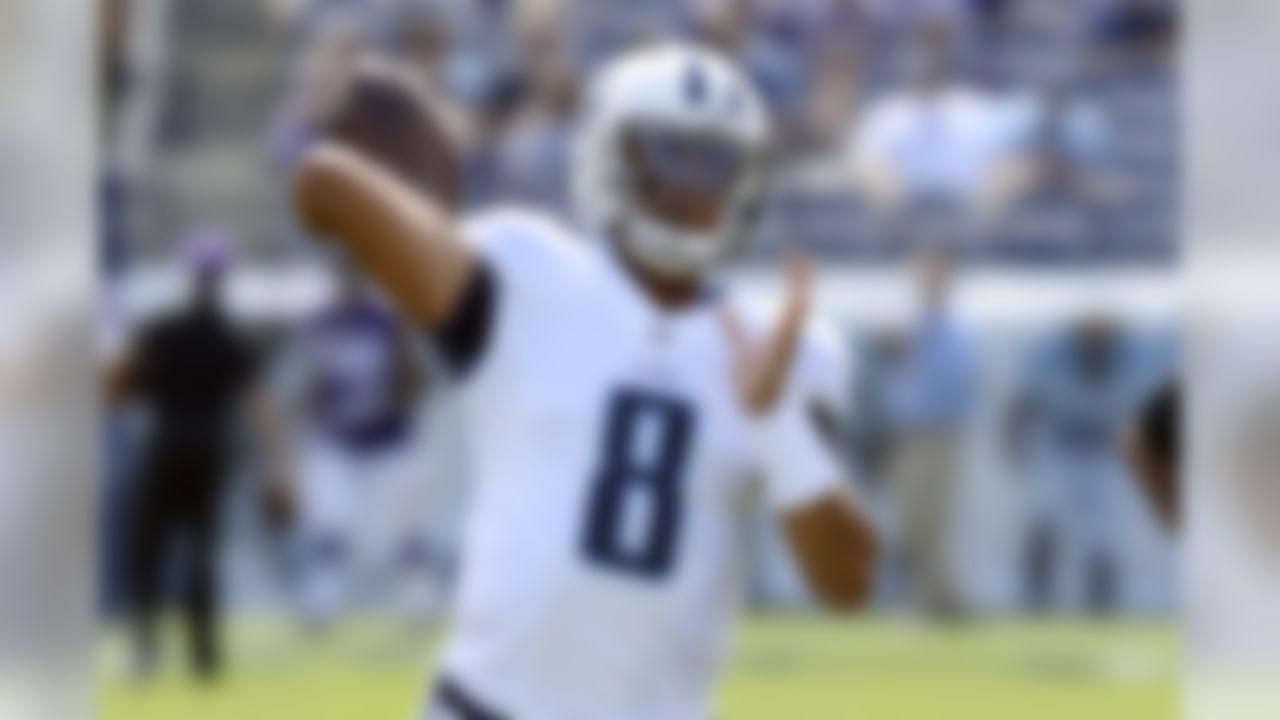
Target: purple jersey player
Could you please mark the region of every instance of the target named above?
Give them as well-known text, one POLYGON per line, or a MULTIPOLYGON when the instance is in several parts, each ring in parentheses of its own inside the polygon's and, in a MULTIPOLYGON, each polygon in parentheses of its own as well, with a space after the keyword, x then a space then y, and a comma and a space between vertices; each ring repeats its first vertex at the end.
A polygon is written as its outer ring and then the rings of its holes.
POLYGON ((313 627, 326 627, 353 597, 357 588, 382 585, 389 576, 394 582, 397 609, 416 618, 428 610, 433 581, 421 488, 426 481, 418 425, 425 377, 406 328, 392 309, 345 264, 340 271, 340 286, 334 300, 304 329, 298 375, 302 415, 300 423, 300 467, 302 482, 300 542, 301 604, 304 620, 313 627))

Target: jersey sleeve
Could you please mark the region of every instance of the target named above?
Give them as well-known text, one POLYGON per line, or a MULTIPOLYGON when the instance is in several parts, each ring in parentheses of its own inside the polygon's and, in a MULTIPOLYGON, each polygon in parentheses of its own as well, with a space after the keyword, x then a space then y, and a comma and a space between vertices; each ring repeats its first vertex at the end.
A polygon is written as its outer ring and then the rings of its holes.
POLYGON ((486 262, 481 262, 465 289, 453 314, 434 334, 435 345, 442 360, 457 375, 464 376, 479 363, 484 355, 492 333, 498 299, 498 287, 492 267, 486 262))
POLYGON ((573 243, 564 229, 548 217, 537 213, 515 209, 499 209, 485 212, 467 219, 461 227, 462 237, 475 251, 479 261, 477 271, 464 291, 454 315, 434 334, 434 343, 447 367, 458 377, 470 377, 495 354, 499 354, 506 339, 519 328, 533 322, 543 313, 576 255, 573 243))
POLYGON ((783 397, 772 413, 756 422, 755 438, 765 495, 770 506, 781 511, 805 505, 844 483, 846 464, 842 460, 842 447, 849 393, 849 370, 847 357, 837 335, 823 328, 811 328, 799 350, 783 397))
POLYGON ((839 425, 831 429, 838 432, 849 422, 848 412, 852 396, 852 381, 853 371, 851 358, 840 335, 835 329, 823 324, 815 324, 809 330, 799 351, 793 381, 802 397, 807 410, 830 416, 829 422, 839 425))

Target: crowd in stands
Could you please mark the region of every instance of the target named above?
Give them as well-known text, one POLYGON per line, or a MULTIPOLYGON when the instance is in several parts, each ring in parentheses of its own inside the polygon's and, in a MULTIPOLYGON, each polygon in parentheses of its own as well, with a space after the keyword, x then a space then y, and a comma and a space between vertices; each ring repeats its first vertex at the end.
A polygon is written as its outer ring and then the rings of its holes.
POLYGON ((897 259, 913 241, 944 239, 972 255, 1022 261, 1125 260, 1164 262, 1175 257, 1176 101, 1173 75, 1178 16, 1167 0, 461 0, 272 0, 265 5, 269 21, 289 42, 290 66, 265 136, 272 164, 284 171, 309 138, 359 56, 370 49, 396 54, 448 103, 464 139, 471 203, 515 199, 569 211, 565 188, 583 80, 603 59, 622 47, 671 36, 701 39, 735 58, 761 88, 774 110, 782 153, 757 253, 770 257, 780 244, 799 245, 830 259, 897 259))

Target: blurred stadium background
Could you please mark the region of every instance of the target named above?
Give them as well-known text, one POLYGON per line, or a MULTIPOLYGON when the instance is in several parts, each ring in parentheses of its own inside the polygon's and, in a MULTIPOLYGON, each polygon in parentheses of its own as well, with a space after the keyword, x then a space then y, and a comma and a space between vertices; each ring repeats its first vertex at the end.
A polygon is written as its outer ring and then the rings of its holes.
MULTIPOLYGON (((1177 344, 1171 272, 1178 259, 1176 12, 1166 0, 266 0, 254 2, 104 0, 101 70, 102 354, 109 358, 149 319, 179 301, 186 279, 177 251, 193 232, 233 236, 237 255, 228 301, 270 357, 283 356, 296 327, 319 310, 336 286, 330 266, 293 224, 287 204, 288 171, 358 55, 371 50, 396 55, 448 100, 464 140, 470 205, 516 200, 568 211, 563 180, 582 80, 610 52, 654 37, 698 36, 737 58, 764 90, 779 119, 785 153, 757 241, 734 273, 747 293, 775 293, 773 263, 782 247, 805 249, 820 261, 822 310, 841 325, 856 361, 855 421, 843 433, 851 468, 887 539, 889 554, 871 620, 842 624, 813 617, 763 517, 748 586, 751 613, 724 697, 729 718, 1170 717, 1175 704, 1175 586, 1171 548, 1131 488, 1120 452, 1121 434, 1149 391, 1177 370, 1177 344), (911 362, 922 289, 913 251, 942 244, 954 260, 949 322, 955 341, 934 377, 911 362), (897 492, 895 478, 940 427, 951 446, 932 466, 946 469, 919 493, 897 492), (1100 357, 1106 370, 1094 386, 1076 372, 1100 357), (911 529, 922 512, 937 533, 922 540, 911 529), (1063 549, 1082 544, 1100 549, 1082 561, 1063 549), (947 398, 917 399, 940 386, 947 398)), ((431 641, 385 629, 386 601, 371 582, 349 628, 319 647, 300 636, 292 621, 287 550, 256 513, 252 478, 262 463, 246 450, 225 509, 224 591, 233 634, 231 678, 220 688, 196 691, 168 671, 157 688, 131 687, 121 638, 106 632, 102 651, 105 718, 406 717, 425 691, 431 641)), ((109 629, 129 602, 122 589, 131 479, 146 421, 127 408, 109 413, 104 431, 102 612, 109 629)), ((421 444, 430 487, 421 521, 449 552, 466 488, 444 401, 431 397, 421 444)), ((287 385, 287 362, 272 370, 287 385)))

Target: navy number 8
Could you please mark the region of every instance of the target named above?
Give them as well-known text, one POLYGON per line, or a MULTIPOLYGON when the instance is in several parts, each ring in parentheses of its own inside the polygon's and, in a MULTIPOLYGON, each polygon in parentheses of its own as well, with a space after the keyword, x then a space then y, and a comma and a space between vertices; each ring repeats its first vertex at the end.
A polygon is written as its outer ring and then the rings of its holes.
POLYGON ((603 454, 589 493, 583 550, 590 561, 605 567, 648 578, 661 578, 671 570, 679 542, 682 509, 681 491, 695 417, 689 405, 680 399, 636 389, 623 389, 612 397, 606 412, 603 454))

